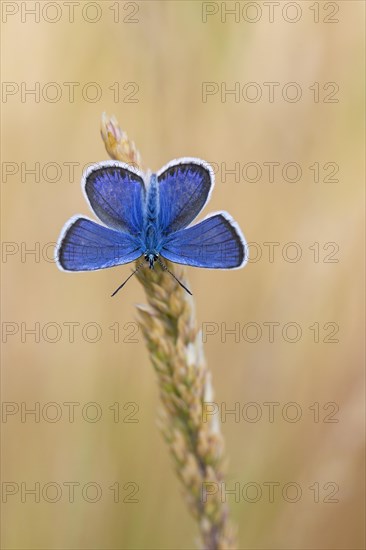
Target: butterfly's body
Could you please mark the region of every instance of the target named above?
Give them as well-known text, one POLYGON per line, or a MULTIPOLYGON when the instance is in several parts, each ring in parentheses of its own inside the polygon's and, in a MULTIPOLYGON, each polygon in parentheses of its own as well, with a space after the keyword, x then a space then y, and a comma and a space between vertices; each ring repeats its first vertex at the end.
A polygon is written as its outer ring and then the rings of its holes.
POLYGON ((154 268, 154 264, 161 251, 162 237, 160 229, 159 231, 158 218, 159 204, 157 174, 151 174, 146 196, 146 212, 141 237, 141 245, 143 250, 145 248, 143 255, 149 263, 150 270, 154 268))
POLYGON ((184 158, 169 163, 157 173, 147 175, 121 162, 107 161, 91 166, 83 175, 82 186, 91 208, 105 225, 98 224, 82 216, 73 217, 64 228, 59 239, 57 254, 57 264, 64 271, 90 271, 129 263, 143 256, 152 270, 156 261, 165 269, 162 258, 181 264, 214 269, 236 269, 244 266, 248 259, 245 241, 239 227, 226 212, 217 212, 195 225, 190 225, 208 201, 214 185, 214 175, 211 166, 200 159, 184 158))

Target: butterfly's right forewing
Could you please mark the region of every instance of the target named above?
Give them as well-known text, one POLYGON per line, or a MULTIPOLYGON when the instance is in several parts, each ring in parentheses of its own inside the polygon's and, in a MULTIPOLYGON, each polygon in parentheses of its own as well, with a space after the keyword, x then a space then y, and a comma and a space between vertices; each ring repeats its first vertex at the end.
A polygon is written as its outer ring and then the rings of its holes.
POLYGON ((87 271, 96 270, 128 263, 133 261, 140 257, 142 253, 141 245, 138 239, 131 235, 110 229, 84 217, 77 217, 70 220, 63 230, 58 244, 57 253, 57 261, 58 265, 62 270, 71 271, 87 271))

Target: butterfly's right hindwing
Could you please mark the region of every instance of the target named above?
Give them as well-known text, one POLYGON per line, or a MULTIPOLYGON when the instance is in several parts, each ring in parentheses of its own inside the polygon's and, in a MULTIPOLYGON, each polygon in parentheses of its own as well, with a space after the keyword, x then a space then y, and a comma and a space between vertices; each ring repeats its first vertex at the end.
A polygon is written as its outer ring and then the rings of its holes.
POLYGON ((143 223, 143 216, 145 197, 145 188, 142 174, 137 170, 130 167, 126 164, 115 161, 107 161, 91 166, 83 176, 82 185, 91 208, 104 224, 114 229, 136 235, 141 231, 143 223))

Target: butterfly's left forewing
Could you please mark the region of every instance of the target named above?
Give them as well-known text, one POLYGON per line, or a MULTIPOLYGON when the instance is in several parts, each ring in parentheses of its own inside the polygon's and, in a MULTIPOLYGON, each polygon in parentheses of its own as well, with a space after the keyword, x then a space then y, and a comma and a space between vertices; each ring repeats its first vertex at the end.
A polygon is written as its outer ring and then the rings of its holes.
POLYGON ((205 219, 201 222, 195 225, 177 232, 166 238, 161 253, 163 257, 173 262, 197 267, 219 269, 236 269, 244 266, 247 261, 247 247, 243 236, 238 226, 226 212, 220 212, 205 219))

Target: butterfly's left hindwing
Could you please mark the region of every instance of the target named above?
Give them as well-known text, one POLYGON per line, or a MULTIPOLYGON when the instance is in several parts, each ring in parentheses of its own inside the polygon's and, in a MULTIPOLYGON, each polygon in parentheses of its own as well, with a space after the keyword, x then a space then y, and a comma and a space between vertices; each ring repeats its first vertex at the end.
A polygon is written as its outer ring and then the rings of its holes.
POLYGON ((210 194, 214 185, 214 175, 210 165, 199 159, 183 158, 170 163, 159 171, 157 175, 159 191, 159 214, 158 221, 159 229, 166 235, 177 231, 186 227, 193 221, 203 208, 208 200, 210 194))

